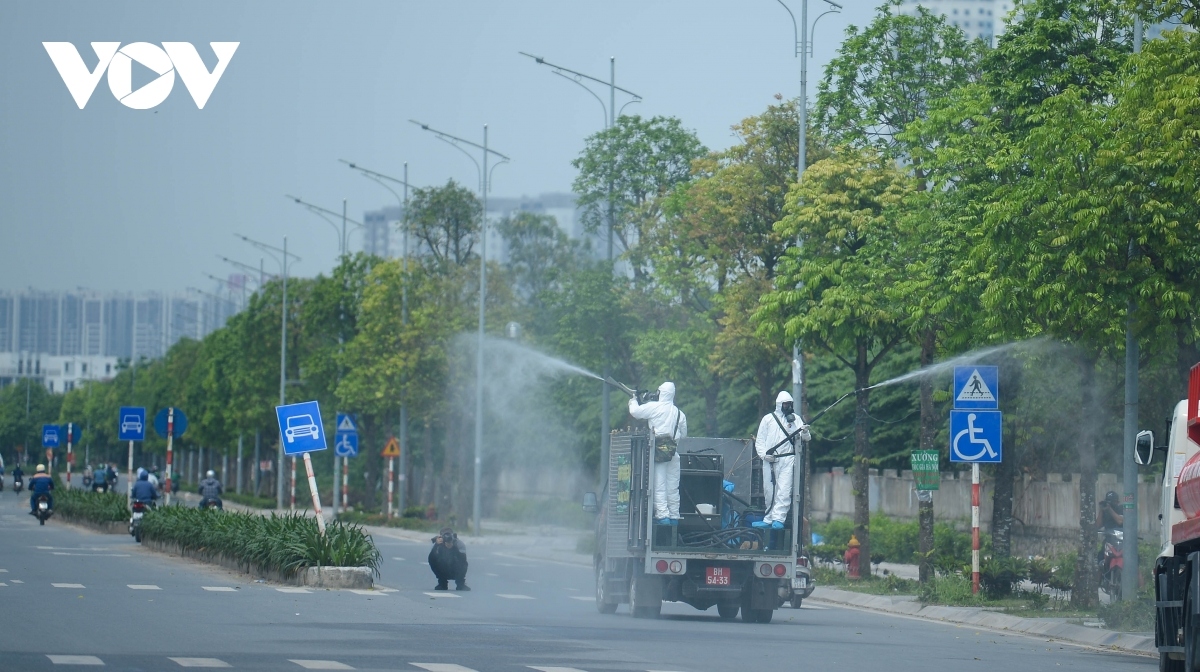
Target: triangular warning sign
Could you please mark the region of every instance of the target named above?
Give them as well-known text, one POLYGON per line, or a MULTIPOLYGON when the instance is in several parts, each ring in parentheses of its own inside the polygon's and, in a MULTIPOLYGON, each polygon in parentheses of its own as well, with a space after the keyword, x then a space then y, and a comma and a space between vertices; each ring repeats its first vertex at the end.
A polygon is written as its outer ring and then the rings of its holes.
POLYGON ((973 370, 962 390, 956 399, 959 402, 996 402, 995 397, 980 374, 978 370, 973 370))
POLYGON ((398 441, 395 437, 391 437, 386 444, 380 455, 384 457, 400 457, 400 449, 398 441))
POLYGON ((343 415, 337 427, 337 432, 357 432, 356 427, 350 415, 343 415))

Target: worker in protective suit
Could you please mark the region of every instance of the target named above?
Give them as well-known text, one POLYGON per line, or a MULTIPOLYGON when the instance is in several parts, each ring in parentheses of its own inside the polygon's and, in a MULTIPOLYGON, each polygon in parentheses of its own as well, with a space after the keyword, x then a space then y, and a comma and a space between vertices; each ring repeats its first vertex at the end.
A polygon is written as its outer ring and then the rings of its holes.
POLYGON ((654 517, 657 525, 678 525, 680 518, 679 505, 680 459, 676 448, 678 441, 687 436, 686 415, 674 405, 675 387, 672 382, 664 382, 658 389, 658 400, 640 404, 636 397, 631 398, 629 404, 630 415, 636 419, 646 420, 655 439, 654 489, 654 517))
POLYGON ((793 399, 787 391, 782 391, 777 395, 775 410, 761 419, 755 438, 755 450, 762 460, 764 497, 768 507, 763 520, 752 523, 753 527, 769 527, 775 529, 783 529, 785 520, 790 508, 796 455, 801 442, 812 439, 807 424, 795 413, 793 399))

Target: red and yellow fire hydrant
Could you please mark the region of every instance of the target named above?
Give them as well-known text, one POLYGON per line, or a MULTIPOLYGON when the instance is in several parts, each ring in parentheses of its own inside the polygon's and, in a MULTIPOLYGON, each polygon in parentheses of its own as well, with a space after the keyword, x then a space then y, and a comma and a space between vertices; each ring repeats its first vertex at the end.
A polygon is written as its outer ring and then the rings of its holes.
POLYGON ((860 579, 860 543, 854 535, 852 535, 848 544, 848 548, 844 554, 843 559, 846 569, 848 579, 860 579))

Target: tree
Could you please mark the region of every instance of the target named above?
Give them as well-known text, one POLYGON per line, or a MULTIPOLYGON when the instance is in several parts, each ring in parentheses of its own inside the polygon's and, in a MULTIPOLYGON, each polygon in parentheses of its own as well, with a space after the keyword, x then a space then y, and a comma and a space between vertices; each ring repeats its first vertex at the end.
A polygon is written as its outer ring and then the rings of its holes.
POLYGON ((912 179, 875 151, 847 149, 811 166, 802 182, 789 192, 786 215, 775 227, 785 238, 804 240, 804 247, 788 250, 773 291, 764 296, 757 316, 762 331, 769 335, 785 334, 788 339, 802 338, 831 353, 854 374, 856 404, 854 428, 855 452, 852 466, 855 497, 855 528, 865 557, 869 557, 869 470, 871 465, 870 420, 870 377, 875 368, 905 337, 902 314, 887 292, 901 274, 891 264, 892 250, 897 246, 897 207, 914 188, 912 179))
POLYGON ((405 212, 405 223, 440 267, 464 265, 470 259, 481 228, 481 204, 471 191, 450 180, 445 186, 415 189, 410 203, 405 212))
POLYGON ((584 150, 571 164, 580 171, 573 184, 585 227, 591 232, 607 231, 609 207, 613 212, 613 236, 633 270, 635 278, 642 279, 648 273, 646 253, 637 250, 648 229, 661 215, 662 202, 678 184, 690 178, 692 161, 702 156, 706 151, 694 133, 684 128, 678 119, 669 117, 642 118, 636 115, 619 117, 615 126, 588 137, 584 150))

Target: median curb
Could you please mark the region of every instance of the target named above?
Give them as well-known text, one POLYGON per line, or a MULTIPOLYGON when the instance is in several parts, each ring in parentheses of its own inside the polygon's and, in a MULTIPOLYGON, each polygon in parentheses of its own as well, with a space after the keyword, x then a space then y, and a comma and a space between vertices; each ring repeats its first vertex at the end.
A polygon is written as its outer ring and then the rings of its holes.
POLYGON ((57 514, 60 521, 67 524, 92 530, 104 534, 128 534, 128 521, 112 521, 101 523, 85 519, 57 514))
POLYGON ((1157 654, 1153 637, 1134 633, 1124 633, 1067 623, 1057 620, 1017 617, 981 608, 923 605, 913 596, 881 596, 818 586, 809 600, 873 610, 931 620, 955 623, 1067 641, 1083 645, 1142 654, 1157 654))
POLYGON ((371 589, 373 585, 373 573, 369 567, 309 567, 290 576, 271 570, 266 570, 243 561, 233 560, 205 550, 184 549, 179 544, 143 538, 142 546, 151 551, 184 557, 219 566, 241 573, 259 577, 277 583, 298 586, 333 589, 371 589))

